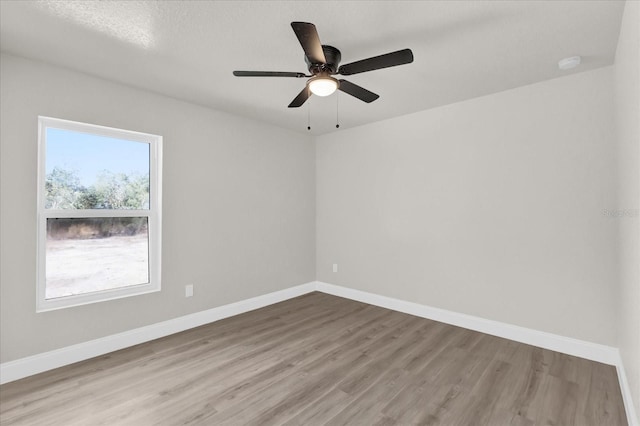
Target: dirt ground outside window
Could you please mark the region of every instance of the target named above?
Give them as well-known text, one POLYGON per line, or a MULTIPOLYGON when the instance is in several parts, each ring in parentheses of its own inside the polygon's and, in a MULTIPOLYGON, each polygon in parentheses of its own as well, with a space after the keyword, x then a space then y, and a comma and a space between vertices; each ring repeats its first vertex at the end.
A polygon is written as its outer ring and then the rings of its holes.
POLYGON ((149 279, 149 253, 148 236, 145 232, 134 236, 113 236, 104 238, 86 239, 48 239, 46 243, 46 299, 56 298, 148 283, 149 279))

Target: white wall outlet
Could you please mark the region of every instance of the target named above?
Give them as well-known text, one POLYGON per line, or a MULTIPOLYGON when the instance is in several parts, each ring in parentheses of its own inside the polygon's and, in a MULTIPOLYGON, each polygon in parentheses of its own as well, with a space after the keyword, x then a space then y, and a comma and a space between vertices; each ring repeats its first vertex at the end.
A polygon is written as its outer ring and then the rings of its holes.
POLYGON ((333 264, 333 270, 334 274, 336 272, 338 272, 338 264, 333 264))
POLYGON ((185 297, 192 297, 193 295, 193 284, 190 284, 185 286, 185 297))

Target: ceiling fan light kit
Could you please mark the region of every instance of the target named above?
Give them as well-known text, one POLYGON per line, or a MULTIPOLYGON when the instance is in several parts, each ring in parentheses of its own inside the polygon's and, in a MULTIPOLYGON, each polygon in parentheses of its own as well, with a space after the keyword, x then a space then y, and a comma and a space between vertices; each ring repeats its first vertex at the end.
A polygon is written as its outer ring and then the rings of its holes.
POLYGON ((340 84, 338 80, 332 77, 328 76, 317 76, 311 78, 307 83, 309 90, 315 95, 323 97, 328 96, 332 94, 338 89, 340 84))
POLYGON ((233 74, 238 77, 281 77, 310 78, 305 87, 287 107, 296 108, 302 106, 312 94, 319 96, 329 96, 338 89, 367 103, 375 101, 380 96, 346 80, 332 77, 334 75, 351 75, 406 64, 413 62, 413 55, 411 49, 405 49, 361 60, 340 66, 341 52, 335 47, 321 44, 315 25, 304 22, 292 22, 291 25, 305 53, 305 59, 310 75, 297 72, 251 71, 234 71, 233 74))

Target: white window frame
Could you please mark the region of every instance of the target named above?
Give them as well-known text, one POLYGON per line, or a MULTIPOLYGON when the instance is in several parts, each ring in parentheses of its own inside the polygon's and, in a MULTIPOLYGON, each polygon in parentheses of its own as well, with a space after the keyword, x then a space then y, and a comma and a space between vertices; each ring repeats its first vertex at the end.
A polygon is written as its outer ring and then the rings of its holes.
POLYGON ((162 136, 42 116, 38 116, 38 172, 37 205, 37 271, 36 312, 42 312, 161 291, 161 253, 162 141, 162 136), (46 138, 47 128, 53 128, 145 143, 149 144, 150 160, 149 182, 150 188, 150 204, 148 210, 78 209, 53 210, 45 208, 46 194, 45 186, 46 176, 46 138), (46 299, 46 254, 47 218, 112 218, 114 217, 148 217, 149 261, 149 283, 135 285, 52 299, 46 299))

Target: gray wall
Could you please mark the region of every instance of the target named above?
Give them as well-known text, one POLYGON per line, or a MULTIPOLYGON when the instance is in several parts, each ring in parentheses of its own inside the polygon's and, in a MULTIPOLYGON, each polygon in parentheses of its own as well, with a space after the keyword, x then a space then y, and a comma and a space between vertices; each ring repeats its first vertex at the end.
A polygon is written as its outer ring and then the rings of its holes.
POLYGON ((127 330, 308 282, 315 279, 315 195, 314 148, 312 140, 307 136, 47 65, 2 54, 1 61, 1 132, 0 291, 0 361, 4 362, 127 330), (163 235, 163 292, 44 313, 35 314, 37 115, 43 115, 163 135, 164 139, 163 235), (194 282, 195 297, 185 299, 183 285, 194 282))
POLYGON ((614 67, 617 130, 618 136, 619 182, 619 197, 616 208, 623 212, 617 220, 619 227, 620 246, 619 251, 620 255, 619 330, 619 346, 635 405, 636 412, 640 414, 640 232, 638 212, 640 205, 640 16, 640 3, 636 1, 627 1, 625 7, 614 67))
POLYGON ((615 326, 617 295, 616 222, 602 213, 616 206, 616 171, 612 67, 606 67, 319 137, 316 142, 317 279, 326 282, 602 344, 616 345, 615 326), (332 273, 332 263, 338 263, 340 272, 332 273))

